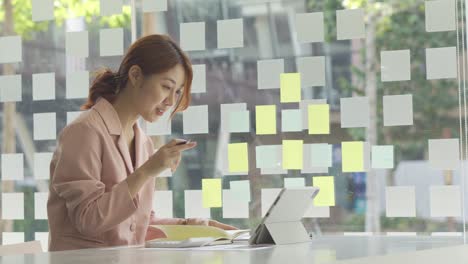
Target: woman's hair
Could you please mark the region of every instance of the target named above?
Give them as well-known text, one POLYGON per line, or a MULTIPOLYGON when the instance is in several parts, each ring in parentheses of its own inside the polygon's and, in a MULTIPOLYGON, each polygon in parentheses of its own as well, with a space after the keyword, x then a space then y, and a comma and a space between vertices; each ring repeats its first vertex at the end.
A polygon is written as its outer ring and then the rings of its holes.
POLYGON ((185 72, 185 80, 183 92, 174 109, 171 115, 171 119, 176 112, 184 111, 189 106, 191 99, 191 87, 193 76, 192 65, 188 57, 174 41, 168 35, 160 35, 154 34, 139 39, 133 43, 126 53, 117 72, 114 72, 107 68, 96 71, 96 76, 90 88, 87 102, 81 106, 82 110, 90 109, 96 102, 100 96, 112 103, 120 90, 124 88, 128 81, 128 74, 131 67, 135 65, 140 67, 144 76, 166 72, 180 63, 183 67, 185 72))

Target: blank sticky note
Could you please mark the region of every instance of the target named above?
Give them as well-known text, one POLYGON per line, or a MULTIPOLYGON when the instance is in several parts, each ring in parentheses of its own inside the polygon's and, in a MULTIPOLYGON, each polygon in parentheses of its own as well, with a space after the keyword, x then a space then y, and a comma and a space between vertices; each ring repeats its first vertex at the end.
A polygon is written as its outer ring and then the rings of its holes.
POLYGON ((192 85, 191 89, 191 93, 205 93, 206 91, 206 65, 204 64, 200 64, 196 65, 192 65, 193 75, 192 85))
POLYGON ((394 168, 394 146, 390 145, 383 145, 379 146, 372 146, 372 168, 377 169, 389 169, 394 168))
POLYGON ((262 218, 266 214, 268 210, 275 200, 282 189, 280 188, 264 188, 266 189, 261 189, 261 206, 262 218))
POLYGON ((320 168, 327 167, 331 167, 332 165, 332 145, 324 143, 320 143, 316 144, 311 144, 306 146, 310 148, 310 160, 308 161, 312 167, 316 167, 320 168))
POLYGON ((305 43, 324 42, 324 19, 323 12, 315 12, 313 13, 308 13, 296 14, 295 21, 295 28, 297 36, 298 43, 305 43))
POLYGON ((444 79, 457 78, 457 62, 456 47, 444 47, 440 48, 430 48, 426 49, 426 72, 428 80, 439 79, 444 79))
POLYGON ((180 23, 180 45, 183 50, 190 51, 205 50, 205 22, 193 22, 189 23, 180 23))
POLYGON ((299 103, 299 107, 301 110, 302 114, 302 118, 303 130, 307 130, 308 128, 308 114, 309 116, 308 109, 308 105, 313 104, 325 104, 327 103, 326 99, 311 99, 307 100, 303 100, 299 103))
POLYGON ((280 111, 282 112, 281 123, 282 131, 285 132, 297 132, 302 131, 302 126, 303 128, 302 121, 302 113, 300 109, 288 109, 280 111))
POLYGON ((34 162, 34 179, 37 180, 46 180, 50 178, 50 163, 54 154, 51 152, 43 152, 41 153, 34 153, 34 158, 33 156, 34 162))
POLYGON ((123 28, 113 28, 109 29, 101 29, 99 35, 100 33, 100 56, 118 56, 123 54, 123 39, 124 35, 123 28))
POLYGON ((416 203, 415 186, 391 186, 386 188, 386 217, 416 217, 416 203))
POLYGON ((43 73, 33 74, 32 77, 33 99, 34 101, 45 100, 54 100, 55 98, 55 73, 51 72, 52 73, 43 73))
POLYGON ((157 121, 153 122, 147 122, 146 125, 146 134, 149 135, 170 135, 172 132, 172 121, 170 117, 173 110, 174 109, 168 109, 157 121))
POLYGON ((282 143, 283 157, 282 166, 283 164, 283 169, 290 169, 301 170, 303 167, 303 140, 283 140, 282 143))
POLYGON ((277 145, 264 145, 260 146, 256 146, 256 167, 259 168, 276 168, 280 166, 281 164, 281 158, 282 154, 281 150, 281 146, 277 145))
POLYGON ((2 219, 7 220, 23 220, 24 218, 24 194, 22 193, 2 193, 2 197, 1 195, 2 201, 2 219))
POLYGON ((48 192, 38 192, 34 193, 34 215, 36 216, 33 218, 37 220, 42 219, 48 219, 47 210, 47 202, 49 194, 48 192))
POLYGON ((326 81, 325 66, 325 56, 318 56, 316 57, 301 57, 297 59, 297 63, 298 71, 301 77, 301 86, 304 87, 325 86, 326 81))
POLYGON ((35 232, 34 235, 34 239, 40 241, 41 245, 43 251, 46 252, 48 251, 48 244, 49 236, 49 232, 35 232))
POLYGON ((425 21, 426 31, 429 32, 454 31, 456 28, 456 4, 455 0, 437 0, 435 1, 425 1, 425 21))
POLYGON ((364 9, 350 9, 346 10, 336 10, 337 30, 337 39, 339 40, 356 39, 365 37, 364 10, 364 9))
POLYGON ((229 112, 229 118, 228 123, 229 121, 229 127, 228 131, 232 133, 242 133, 249 132, 250 130, 250 112, 248 111, 231 111, 233 112, 229 112))
POLYGON ((342 142, 342 172, 361 172, 365 171, 364 160, 364 142, 358 141, 352 141, 348 142, 342 142))
POLYGON ((57 133, 56 128, 56 113, 34 113, 33 116, 34 140, 55 140, 56 138, 57 133))
POLYGON ((248 159, 248 147, 247 143, 232 143, 228 145, 228 156, 229 172, 247 172, 249 168, 248 159))
POLYGON ((17 102, 22 100, 22 79, 21 75, 4 75, 0 76, 0 83, 2 84, 0 88, 0 102, 17 102))
POLYGON ((242 199, 238 199, 240 198, 236 192, 231 190, 223 190, 223 194, 222 197, 223 201, 222 204, 223 218, 227 219, 232 218, 249 218, 249 202, 242 199))
POLYGON ((172 218, 173 216, 173 192, 169 190, 159 190, 154 192, 153 200, 153 204, 152 208, 155 213, 155 216, 159 218, 172 218))
POLYGON ((207 208, 216 207, 222 207, 222 183, 221 179, 202 179, 202 191, 203 207, 207 208))
POLYGON ((207 134, 209 130, 208 125, 208 105, 199 105, 197 106, 189 106, 183 113, 183 134, 207 134))
POLYGON ((202 200, 202 191, 200 190, 185 190, 184 192, 185 210, 185 218, 210 218, 210 208, 207 208, 203 207, 202 200))
POLYGON ((243 29, 243 18, 238 19, 218 20, 217 23, 217 46, 219 49, 224 48, 236 48, 244 46, 243 29))
POLYGON ((384 126, 398 126, 413 125, 413 99, 411 94, 406 94, 404 95, 391 95, 383 96, 383 112, 384 126))
POLYGON ((81 58, 85 58, 89 56, 89 36, 88 31, 79 31, 75 32, 66 32, 66 55, 68 56, 72 56, 81 58))
POLYGON ((32 9, 31 7, 32 13, 32 21, 36 22, 38 21, 42 21, 53 20, 54 18, 54 1, 52 0, 32 0, 32 9))
POLYGON ((429 164, 432 168, 436 169, 449 170, 454 170, 459 168, 460 164, 460 159, 459 138, 453 138, 449 139, 428 139, 428 148, 429 164))
POLYGON ((383 82, 396 81, 405 81, 411 79, 410 58, 410 49, 406 50, 381 51, 381 79, 383 82))
POLYGON ((284 178, 284 188, 297 188, 304 187, 305 185, 305 179, 303 178, 284 178))
POLYGON ((24 232, 2 232, 2 245, 9 245, 23 243, 25 242, 24 238, 25 238, 24 232))
POLYGON ((301 80, 300 73, 283 73, 281 74, 280 75, 280 99, 281 103, 289 103, 300 102, 301 100, 301 80))
POLYGON ((21 62, 22 60, 22 44, 21 37, 19 36, 2 36, 4 37, 0 37, 0 50, 5 51, 9 51, 7 52, 0 52, 0 63, 10 63, 21 62))
POLYGON ((330 114, 329 105, 327 104, 318 104, 316 105, 309 105, 308 108, 308 133, 311 134, 329 134, 330 132, 330 122, 329 117, 330 119, 330 114))
POLYGON ((261 60, 257 61, 257 83, 258 89, 280 89, 280 76, 284 71, 284 59, 274 59, 272 60, 261 60))
POLYGON ((255 107, 256 111, 256 134, 259 135, 276 134, 276 105, 258 105, 255 107))
POLYGON ((312 202, 304 215, 304 218, 329 218, 330 216, 330 207, 326 206, 314 206, 314 203, 312 202))
POLYGON ((167 0, 143 0, 142 3, 142 8, 143 12, 158 12, 167 11, 168 7, 167 0))
POLYGON ((75 71, 77 72, 68 73, 66 76, 66 98, 68 99, 83 98, 87 98, 89 90, 89 72, 87 71, 75 71))
POLYGON ((344 128, 369 127, 370 121, 370 103, 368 97, 351 97, 349 98, 340 98, 340 109, 341 127, 344 128))
POLYGON ((8 154, 1 154, 1 164, 2 180, 23 180, 24 178, 24 158, 22 153, 12 153, 8 154))
POLYGON ((315 198, 313 200, 314 206, 335 206, 335 196, 334 177, 332 176, 315 176, 312 178, 313 186, 316 187, 320 188, 319 192, 315 198))
POLYGON ((221 124, 220 128, 222 131, 227 132, 229 128, 229 118, 230 112, 237 111, 243 111, 247 110, 247 104, 245 103, 236 103, 232 104, 221 104, 220 107, 220 120, 221 124))
POLYGON ((231 181, 230 184, 230 190, 236 195, 237 199, 242 200, 246 200, 244 201, 250 202, 251 198, 250 185, 250 181, 248 180, 242 180, 238 181, 231 181))
POLYGON ((100 0, 100 12, 101 16, 109 16, 122 13, 123 0, 100 0))
POLYGON ((454 185, 452 186, 431 186, 429 192, 430 190, 430 213, 431 217, 461 217, 461 191, 459 186, 454 185))

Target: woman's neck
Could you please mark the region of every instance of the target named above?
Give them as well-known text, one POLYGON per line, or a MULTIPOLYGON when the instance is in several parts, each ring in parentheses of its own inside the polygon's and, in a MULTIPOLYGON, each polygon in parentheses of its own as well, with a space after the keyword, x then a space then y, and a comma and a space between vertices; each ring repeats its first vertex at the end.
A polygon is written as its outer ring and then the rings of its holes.
POLYGON ((123 90, 122 93, 117 96, 113 103, 113 106, 117 113, 121 124, 123 133, 127 135, 132 135, 133 131, 133 127, 136 122, 138 118, 138 116, 137 112, 133 111, 134 107, 129 99, 128 100, 129 96, 125 95, 123 90))

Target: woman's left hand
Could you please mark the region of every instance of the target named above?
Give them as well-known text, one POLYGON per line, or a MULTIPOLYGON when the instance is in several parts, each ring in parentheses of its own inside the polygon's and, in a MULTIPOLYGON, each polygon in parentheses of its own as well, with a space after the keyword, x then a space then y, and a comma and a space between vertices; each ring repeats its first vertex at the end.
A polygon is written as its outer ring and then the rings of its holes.
POLYGON ((211 220, 211 218, 208 223, 209 226, 211 226, 219 228, 226 230, 237 230, 239 229, 233 226, 222 223, 215 220, 211 220))

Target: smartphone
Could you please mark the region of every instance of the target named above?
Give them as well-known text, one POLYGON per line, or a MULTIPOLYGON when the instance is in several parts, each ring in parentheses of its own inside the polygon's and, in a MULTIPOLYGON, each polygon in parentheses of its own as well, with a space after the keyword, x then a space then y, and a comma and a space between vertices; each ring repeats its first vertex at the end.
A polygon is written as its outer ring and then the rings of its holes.
POLYGON ((183 145, 188 143, 189 141, 190 140, 186 140, 176 143, 176 145, 183 145))

